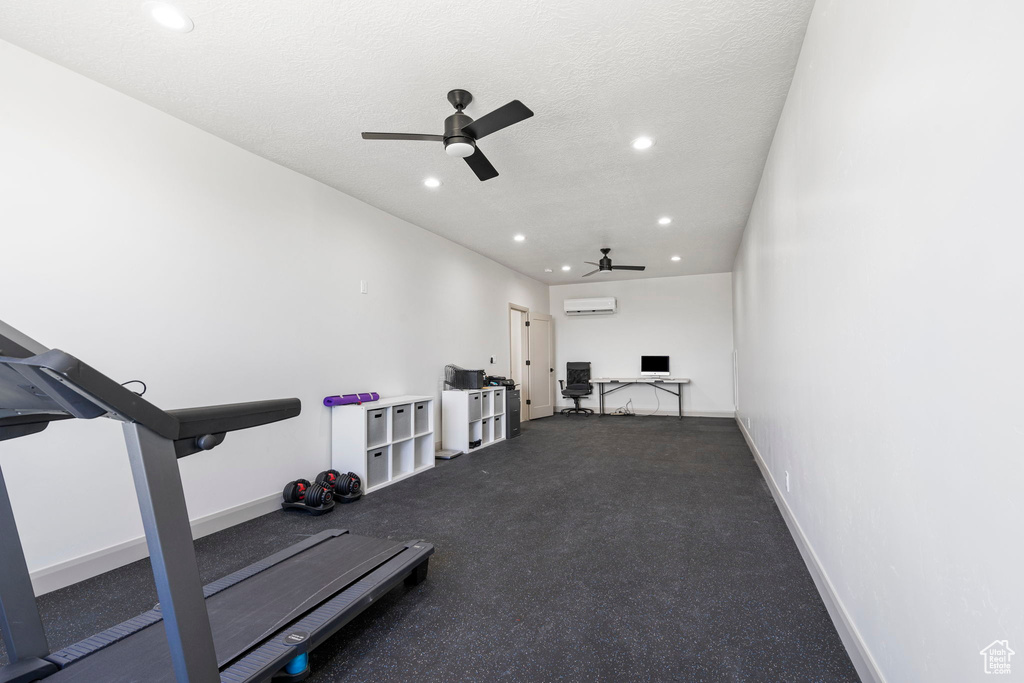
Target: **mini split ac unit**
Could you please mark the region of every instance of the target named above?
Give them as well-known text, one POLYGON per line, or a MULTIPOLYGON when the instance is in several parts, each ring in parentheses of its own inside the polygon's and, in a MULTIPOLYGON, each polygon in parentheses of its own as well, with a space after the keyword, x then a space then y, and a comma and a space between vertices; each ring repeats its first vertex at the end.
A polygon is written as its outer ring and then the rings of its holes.
POLYGON ((568 299, 564 301, 564 311, 567 316, 596 315, 605 314, 613 314, 616 310, 616 299, 613 297, 602 297, 598 298, 576 299, 568 299))

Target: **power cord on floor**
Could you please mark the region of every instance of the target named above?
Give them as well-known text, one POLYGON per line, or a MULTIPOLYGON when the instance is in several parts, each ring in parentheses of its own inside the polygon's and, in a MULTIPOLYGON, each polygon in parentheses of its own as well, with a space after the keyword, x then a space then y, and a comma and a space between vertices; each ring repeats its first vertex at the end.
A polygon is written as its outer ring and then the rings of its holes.
POLYGON ((632 408, 632 399, 629 399, 625 405, 608 414, 615 416, 635 416, 636 414, 632 408))
MULTIPOLYGON (((607 414, 617 416, 636 416, 637 414, 632 406, 633 401, 630 398, 625 405, 607 414)), ((652 389, 655 393, 657 403, 654 411, 650 413, 641 415, 642 416, 652 416, 657 414, 660 409, 660 396, 657 388, 652 385, 652 389)))
POLYGON ((657 402, 657 406, 654 412, 643 416, 651 416, 656 415, 660 408, 660 395, 657 387, 652 384, 652 390, 654 391, 657 402))

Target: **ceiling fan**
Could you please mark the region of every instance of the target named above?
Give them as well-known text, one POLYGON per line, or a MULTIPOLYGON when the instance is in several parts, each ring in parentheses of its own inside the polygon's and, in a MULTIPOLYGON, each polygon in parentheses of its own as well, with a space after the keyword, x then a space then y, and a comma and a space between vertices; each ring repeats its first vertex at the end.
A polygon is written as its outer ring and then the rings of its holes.
POLYGON ((444 135, 362 132, 362 138, 369 140, 397 140, 438 141, 443 142, 446 152, 449 156, 463 158, 482 182, 500 175, 476 145, 477 140, 533 116, 533 112, 519 101, 514 100, 474 121, 471 117, 463 113, 464 108, 472 102, 472 95, 468 91, 457 89, 449 92, 447 98, 457 111, 445 119, 444 135))
POLYGON ((584 278, 599 272, 610 272, 616 270, 644 271, 646 266, 637 266, 625 265, 613 266, 612 261, 608 255, 611 250, 610 248, 602 248, 601 251, 603 255, 599 263, 586 261, 587 264, 598 266, 597 269, 583 275, 584 278))

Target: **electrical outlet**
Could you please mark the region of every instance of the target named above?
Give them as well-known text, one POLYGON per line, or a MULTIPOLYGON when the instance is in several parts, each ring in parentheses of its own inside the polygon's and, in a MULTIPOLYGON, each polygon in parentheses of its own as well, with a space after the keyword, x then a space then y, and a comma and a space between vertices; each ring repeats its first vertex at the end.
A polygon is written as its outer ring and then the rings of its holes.
POLYGON ((746 424, 747 429, 749 430, 751 425, 749 416, 745 418, 746 424))
POLYGON ((785 471, 785 479, 786 493, 790 492, 790 476, 788 471, 785 471))
POLYGON ((365 280, 360 280, 360 293, 363 294, 367 294, 368 292, 368 282, 365 280))
POLYGON ((490 356, 490 364, 495 364, 495 358, 494 356, 490 356))

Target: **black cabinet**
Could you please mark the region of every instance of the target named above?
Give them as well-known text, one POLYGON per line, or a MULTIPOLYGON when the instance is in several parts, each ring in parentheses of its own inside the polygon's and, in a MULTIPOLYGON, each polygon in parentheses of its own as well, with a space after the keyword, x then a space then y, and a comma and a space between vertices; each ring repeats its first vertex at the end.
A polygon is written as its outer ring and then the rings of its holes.
POLYGON ((520 435, 521 390, 508 389, 506 392, 506 439, 514 438, 520 435))

